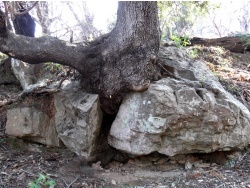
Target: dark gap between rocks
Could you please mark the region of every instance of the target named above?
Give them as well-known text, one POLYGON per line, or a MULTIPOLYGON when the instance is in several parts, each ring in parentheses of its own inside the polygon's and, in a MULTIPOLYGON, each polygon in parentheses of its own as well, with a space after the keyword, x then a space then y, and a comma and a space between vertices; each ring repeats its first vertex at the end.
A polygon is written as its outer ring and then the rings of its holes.
POLYGON ((108 137, 110 129, 112 124, 115 119, 116 115, 112 115, 104 113, 103 118, 103 120, 100 134, 98 146, 96 154, 96 157, 97 161, 101 161, 101 166, 103 167, 107 167, 108 164, 113 161, 117 161, 120 162, 125 163, 128 161, 129 157, 125 154, 112 147, 108 144, 108 137))

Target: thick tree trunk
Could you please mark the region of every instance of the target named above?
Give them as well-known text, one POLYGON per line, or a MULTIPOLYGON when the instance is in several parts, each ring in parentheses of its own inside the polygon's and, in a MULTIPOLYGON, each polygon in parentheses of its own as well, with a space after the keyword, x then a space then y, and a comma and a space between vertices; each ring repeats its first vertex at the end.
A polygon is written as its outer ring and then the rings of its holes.
POLYGON ((225 37, 219 38, 210 39, 202 38, 194 37, 194 38, 190 40, 191 44, 191 45, 195 45, 214 46, 220 46, 232 52, 241 53, 248 51, 250 51, 250 36, 246 35, 242 35, 240 36, 225 37))
POLYGON ((83 81, 87 86, 90 92, 96 93, 100 95, 103 108, 107 113, 116 113, 123 96, 130 91, 144 91, 149 85, 150 81, 159 79, 161 75, 156 63, 160 40, 160 36, 157 12, 157 2, 119 2, 116 27, 110 33, 103 36, 94 41, 87 46, 80 44, 70 44, 52 37, 33 38, 16 35, 7 31, 5 25, 2 20, 4 15, 0 14, 0 51, 18 59, 20 59, 28 63, 35 64, 46 62, 54 62, 73 67, 79 71, 83 77, 83 81))

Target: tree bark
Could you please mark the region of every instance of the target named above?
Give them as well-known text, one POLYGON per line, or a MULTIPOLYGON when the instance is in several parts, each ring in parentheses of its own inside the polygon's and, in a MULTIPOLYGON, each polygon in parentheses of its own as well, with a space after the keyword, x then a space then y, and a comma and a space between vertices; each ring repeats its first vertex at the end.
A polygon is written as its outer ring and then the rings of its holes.
POLYGON ((250 36, 246 35, 242 35, 238 36, 226 37, 210 39, 194 37, 194 38, 190 40, 192 46, 193 45, 197 45, 212 46, 219 46, 224 48, 232 52, 238 53, 242 53, 248 51, 250 51, 250 36))
POLYGON ((131 91, 141 91, 146 90, 151 80, 156 80, 160 78, 160 70, 156 64, 160 41, 159 24, 157 14, 157 2, 119 2, 117 17, 117 22, 115 28, 109 33, 100 37, 86 46, 82 44, 71 44, 53 37, 48 36, 37 38, 33 38, 16 35, 6 30, 4 19, 4 14, 0 14, 0 51, 10 56, 24 61, 31 64, 36 64, 46 62, 55 62, 63 65, 67 65, 72 67, 79 71, 83 77, 83 81, 90 92, 99 94, 103 109, 108 113, 117 113, 121 101, 125 94, 131 91))

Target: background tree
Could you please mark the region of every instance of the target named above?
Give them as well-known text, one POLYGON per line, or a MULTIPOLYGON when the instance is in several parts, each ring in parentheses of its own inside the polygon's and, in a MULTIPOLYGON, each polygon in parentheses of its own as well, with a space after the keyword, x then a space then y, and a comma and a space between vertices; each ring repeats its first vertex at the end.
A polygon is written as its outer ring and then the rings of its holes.
POLYGON ((162 33, 162 38, 170 38, 173 36, 171 35, 176 35, 181 36, 190 35, 192 31, 192 27, 195 23, 198 17, 203 17, 208 13, 210 8, 211 8, 212 4, 206 1, 201 2, 199 1, 159 1, 158 4, 159 10, 159 14, 160 26, 162 33))
POLYGON ((240 10, 240 15, 238 19, 240 24, 241 30, 243 33, 247 33, 249 32, 250 24, 250 2, 244 2, 244 3, 240 10))
POLYGON ((54 36, 61 39, 70 41, 88 41, 90 37, 93 39, 98 37, 101 33, 94 27, 93 23, 94 15, 90 13, 90 12, 85 2, 75 2, 71 1, 67 2, 43 1, 38 3, 37 7, 36 5, 36 10, 33 11, 33 15, 36 15, 37 19, 36 20, 38 24, 42 26, 42 33, 47 35, 54 36), (74 16, 74 20, 70 19, 74 16), (67 14, 63 13, 67 12, 67 14))
POLYGON ((77 22, 75 28, 78 27, 79 27, 81 32, 79 33, 82 39, 82 40, 89 41, 96 39, 99 35, 100 37, 101 32, 96 29, 93 24, 94 16, 95 15, 91 14, 87 6, 86 2, 71 2, 67 1, 69 2, 65 2, 71 13, 74 17, 77 22), (79 8, 79 10, 77 11, 76 12, 75 8, 79 8), (82 14, 77 14, 77 12, 80 12, 82 14))
POLYGON ((40 25, 42 29, 42 33, 44 34, 51 35, 51 33, 50 28, 52 24, 55 20, 59 18, 59 16, 53 14, 52 8, 51 7, 53 6, 53 2, 43 1, 39 1, 36 7, 36 15, 38 19, 36 19, 36 22, 40 25))

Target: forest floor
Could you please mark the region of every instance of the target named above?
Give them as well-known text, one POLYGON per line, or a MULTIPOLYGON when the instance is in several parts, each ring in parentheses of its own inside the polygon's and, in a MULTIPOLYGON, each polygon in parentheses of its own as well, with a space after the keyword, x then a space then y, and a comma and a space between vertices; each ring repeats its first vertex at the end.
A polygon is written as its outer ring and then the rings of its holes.
MULTIPOLYGON (((157 154, 130 159, 126 164, 115 162, 111 162, 108 166, 103 169, 98 162, 90 166, 85 166, 81 165, 81 160, 72 153, 66 149, 60 148, 51 148, 34 143, 27 142, 23 140, 9 137, 1 129, 0 144, 0 188, 22 188, 26 187, 33 188, 42 188, 51 186, 55 183, 57 188, 62 188, 121 187, 140 187, 179 188, 186 187, 209 188, 250 187, 250 151, 248 147, 243 151, 225 153, 221 152, 217 152, 210 154, 201 154, 170 157, 157 154)), ((211 47, 197 48, 193 47, 191 48, 194 58, 201 58, 206 61, 211 70, 218 76, 225 89, 238 99, 250 110, 250 54, 235 54, 216 48, 211 47)))

